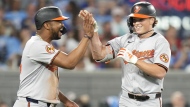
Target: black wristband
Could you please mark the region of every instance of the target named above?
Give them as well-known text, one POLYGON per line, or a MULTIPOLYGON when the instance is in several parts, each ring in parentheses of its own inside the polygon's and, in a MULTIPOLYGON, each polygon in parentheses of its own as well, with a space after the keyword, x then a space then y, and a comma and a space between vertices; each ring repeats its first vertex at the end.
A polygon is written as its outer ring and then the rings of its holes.
POLYGON ((87 35, 84 35, 85 39, 86 38, 90 39, 93 38, 87 35))

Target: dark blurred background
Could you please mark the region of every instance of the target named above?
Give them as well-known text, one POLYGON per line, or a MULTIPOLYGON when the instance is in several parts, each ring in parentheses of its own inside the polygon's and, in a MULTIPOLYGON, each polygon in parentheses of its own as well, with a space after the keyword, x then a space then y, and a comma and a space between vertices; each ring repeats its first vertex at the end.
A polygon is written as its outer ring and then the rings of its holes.
MULTIPOLYGON (((19 67, 22 55, 22 52, 26 42, 30 39, 30 37, 35 35, 36 30, 33 18, 36 11, 42 7, 51 5, 59 7, 61 9, 64 16, 70 17, 69 19, 63 22, 68 30, 67 34, 63 35, 61 40, 53 41, 52 44, 58 49, 68 53, 72 51, 76 47, 83 36, 82 23, 81 19, 77 16, 81 9, 85 9, 92 13, 99 26, 99 31, 100 39, 104 45, 107 41, 116 37, 121 36, 129 32, 125 17, 130 14, 130 9, 135 2, 142 1, 147 1, 153 4, 157 11, 158 26, 154 29, 164 35, 165 38, 169 41, 172 54, 170 65, 170 69, 167 75, 169 79, 168 80, 166 75, 165 96, 163 99, 164 105, 163 107, 174 107, 172 104, 179 105, 177 107, 187 107, 190 100, 190 94, 187 94, 190 88, 190 84, 188 78, 190 71, 190 0, 0 0, 0 75, 0 107, 7 107, 11 106, 16 98, 16 91, 18 90, 19 76, 19 67)), ((60 68, 61 75, 72 72, 68 76, 75 79, 69 81, 63 75, 63 80, 59 82, 64 86, 60 86, 63 90, 71 99, 75 100, 83 107, 94 107, 98 106, 103 107, 118 107, 118 98, 120 90, 120 63, 118 60, 114 60, 107 64, 103 63, 97 63, 93 60, 89 48, 85 55, 85 56, 75 68, 74 70, 67 70, 60 68), (115 90, 110 92, 110 93, 100 97, 95 97, 98 91, 100 95, 107 92, 107 90, 115 90), (80 84, 87 85, 88 87, 72 91, 72 88, 81 88, 80 84), (110 87, 105 90, 102 88, 108 84, 107 82, 110 82, 110 87), (113 87, 109 78, 113 77, 118 81, 113 81, 113 87), (99 79, 106 82, 101 85, 101 82, 95 82, 99 79), (78 80, 76 79, 84 79, 85 84, 78 80), (74 83, 77 87, 72 87, 69 85, 74 83), (96 88, 99 86, 101 87, 94 91, 92 87, 96 88), (102 73, 108 76, 102 77, 102 73), (92 85, 93 81, 96 85, 92 85), (83 92, 85 88, 87 92, 83 92), (96 78, 93 80, 89 78, 96 78), (80 82, 75 84, 76 81, 80 82), (80 75, 84 75, 81 78, 80 75)))

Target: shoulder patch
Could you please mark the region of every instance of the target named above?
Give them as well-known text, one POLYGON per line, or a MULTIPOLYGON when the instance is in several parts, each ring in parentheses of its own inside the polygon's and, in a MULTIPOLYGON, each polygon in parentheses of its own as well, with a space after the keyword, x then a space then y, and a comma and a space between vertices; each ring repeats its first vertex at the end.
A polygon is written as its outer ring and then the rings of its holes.
POLYGON ((169 58, 167 54, 164 53, 160 55, 160 60, 166 63, 169 61, 169 58))
POLYGON ((53 46, 51 45, 46 45, 46 47, 45 47, 47 52, 51 54, 55 52, 55 50, 53 46))

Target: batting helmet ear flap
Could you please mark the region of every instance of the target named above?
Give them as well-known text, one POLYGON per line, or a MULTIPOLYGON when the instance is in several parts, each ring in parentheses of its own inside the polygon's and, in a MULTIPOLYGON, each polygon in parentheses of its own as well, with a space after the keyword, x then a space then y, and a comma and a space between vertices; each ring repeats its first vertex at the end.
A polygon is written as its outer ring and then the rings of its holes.
POLYGON ((132 17, 129 17, 128 15, 127 19, 127 23, 130 33, 131 33, 135 32, 132 30, 134 30, 133 25, 133 21, 132 17))

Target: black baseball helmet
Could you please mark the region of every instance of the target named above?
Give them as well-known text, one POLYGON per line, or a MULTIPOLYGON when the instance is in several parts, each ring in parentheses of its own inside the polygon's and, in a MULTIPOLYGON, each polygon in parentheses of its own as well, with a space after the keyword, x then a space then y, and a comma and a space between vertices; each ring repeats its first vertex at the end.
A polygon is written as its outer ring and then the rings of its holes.
POLYGON ((143 18, 156 17, 156 11, 154 7, 151 3, 147 2, 138 2, 134 4, 131 10, 131 14, 128 16, 130 17, 143 18))
POLYGON ((143 2, 138 2, 133 5, 131 10, 131 14, 129 15, 128 15, 127 19, 127 23, 131 34, 132 32, 133 34, 133 21, 132 19, 133 17, 138 18, 143 18, 156 17, 156 11, 154 7, 151 3, 147 2, 145 2, 141 1, 143 2))
POLYGON ((58 7, 54 6, 46 6, 48 7, 44 7, 38 10, 35 15, 34 19, 36 27, 37 30, 41 29, 41 28, 44 23, 44 22, 52 20, 63 21, 68 19, 68 17, 63 16, 61 11, 58 7))

